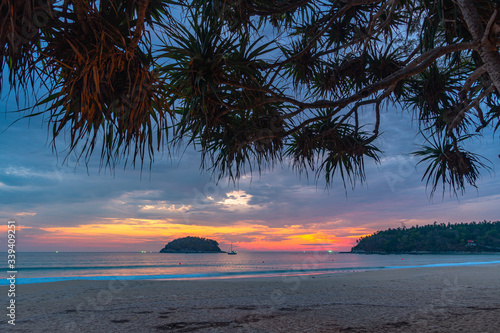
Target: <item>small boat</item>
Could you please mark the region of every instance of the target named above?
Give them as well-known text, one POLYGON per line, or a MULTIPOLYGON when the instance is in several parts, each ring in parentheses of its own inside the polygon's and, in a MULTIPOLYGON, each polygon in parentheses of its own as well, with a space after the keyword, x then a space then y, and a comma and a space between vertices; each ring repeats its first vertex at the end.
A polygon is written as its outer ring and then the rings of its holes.
POLYGON ((232 250, 232 242, 231 245, 231 251, 227 253, 229 254, 227 255, 237 255, 237 252, 232 250))

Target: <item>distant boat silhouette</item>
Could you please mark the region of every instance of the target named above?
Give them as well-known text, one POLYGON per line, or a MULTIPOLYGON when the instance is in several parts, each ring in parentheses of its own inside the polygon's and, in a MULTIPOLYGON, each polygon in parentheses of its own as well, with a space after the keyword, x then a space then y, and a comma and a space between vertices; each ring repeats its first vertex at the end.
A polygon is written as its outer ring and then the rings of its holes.
POLYGON ((227 253, 229 254, 227 255, 237 255, 237 252, 232 250, 232 242, 231 245, 231 251, 227 253))

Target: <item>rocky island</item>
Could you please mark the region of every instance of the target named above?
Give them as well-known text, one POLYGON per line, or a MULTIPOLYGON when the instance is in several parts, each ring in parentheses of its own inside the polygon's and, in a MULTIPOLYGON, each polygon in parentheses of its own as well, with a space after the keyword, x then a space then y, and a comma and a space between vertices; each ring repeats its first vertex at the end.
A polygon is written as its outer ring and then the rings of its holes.
POLYGON ((160 250, 160 253, 226 253, 220 249, 217 241, 200 237, 196 237, 188 236, 189 237, 179 238, 174 240, 168 243, 164 248, 160 250))

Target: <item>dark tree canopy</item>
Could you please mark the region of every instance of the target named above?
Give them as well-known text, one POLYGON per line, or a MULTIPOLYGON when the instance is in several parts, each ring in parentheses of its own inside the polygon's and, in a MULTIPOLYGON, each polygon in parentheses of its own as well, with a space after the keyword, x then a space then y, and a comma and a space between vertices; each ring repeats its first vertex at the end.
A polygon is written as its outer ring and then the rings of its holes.
POLYGON ((405 227, 401 228, 379 231, 372 235, 364 237, 358 240, 358 244, 352 248, 352 252, 375 252, 392 253, 425 252, 451 252, 455 251, 476 252, 496 252, 500 251, 500 221, 494 222, 488 222, 484 221, 479 223, 474 222, 468 223, 450 224, 438 223, 422 226, 417 226, 409 228, 405 227))
POLYGON ((164 248, 160 250, 160 253, 172 253, 176 252, 181 253, 186 253, 211 252, 222 252, 218 245, 217 241, 200 237, 187 236, 189 237, 179 238, 174 240, 168 243, 164 248))
POLYGON ((177 145, 194 145, 202 153, 202 167, 213 171, 218 178, 228 176, 235 179, 255 165, 259 168, 282 162, 290 163, 300 171, 310 170, 330 183, 335 175, 340 176, 345 185, 365 180, 364 165, 366 158, 379 162, 379 142, 382 109, 392 105, 411 111, 427 144, 414 153, 427 167, 423 178, 434 192, 440 184, 454 193, 464 190, 467 184, 475 186, 481 168, 490 168, 480 156, 464 149, 467 141, 489 129, 497 130, 500 125, 499 91, 500 87, 500 18, 497 0, 445 0, 234 0, 191 1, 179 0, 73 0, 52 2, 45 0, 2 0, 0 32, 0 75, 5 74, 18 97, 43 82, 48 93, 37 98, 37 105, 32 114, 47 113, 53 137, 69 134, 71 151, 87 159, 99 147, 102 162, 112 164, 122 157, 132 156, 134 161, 153 157, 157 151, 177 145))

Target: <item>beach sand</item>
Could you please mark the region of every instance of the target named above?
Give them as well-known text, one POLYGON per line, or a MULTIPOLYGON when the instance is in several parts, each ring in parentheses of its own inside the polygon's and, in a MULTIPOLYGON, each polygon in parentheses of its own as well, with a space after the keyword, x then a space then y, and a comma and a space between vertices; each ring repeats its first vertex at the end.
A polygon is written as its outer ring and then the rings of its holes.
MULTIPOLYGON (((221 332, 483 332, 500 332, 500 264, 475 266, 401 269, 289 277, 175 281, 70 281, 38 284, 18 285, 16 289, 16 326, 7 325, 4 313, 0 331, 5 332, 221 332)), ((7 299, 7 287, 1 286, 2 299, 7 299)))

